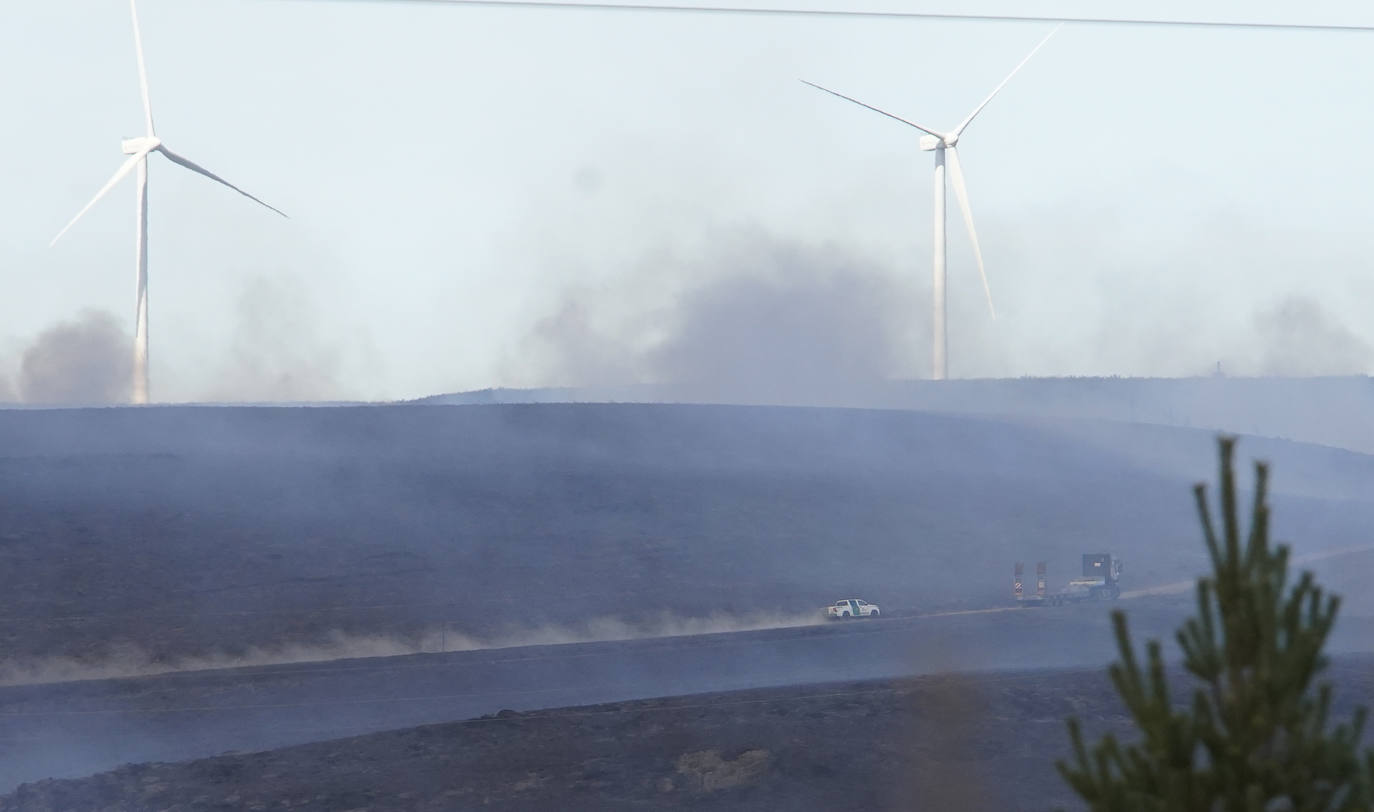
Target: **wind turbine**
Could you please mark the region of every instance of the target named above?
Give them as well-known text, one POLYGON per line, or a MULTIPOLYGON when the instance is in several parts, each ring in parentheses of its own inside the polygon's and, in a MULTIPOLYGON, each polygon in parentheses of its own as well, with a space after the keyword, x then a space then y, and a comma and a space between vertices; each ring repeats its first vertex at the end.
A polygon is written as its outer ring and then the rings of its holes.
POLYGON ((147 77, 135 0, 130 1, 141 94, 145 117, 145 135, 122 140, 123 153, 130 156, 91 200, 52 240, 52 246, 88 211, 131 171, 137 170, 136 205, 136 326, 134 344, 132 400, 138 404, 147 404, 149 397, 148 363, 149 359, 147 246, 148 156, 156 151, 171 161, 221 184, 285 217, 284 213, 184 157, 169 150, 155 132, 150 102, 147 77))
POLYGON ((853 98, 805 80, 805 84, 851 102, 924 132, 919 142, 921 150, 935 152, 934 192, 933 289, 932 332, 932 377, 939 381, 948 377, 947 346, 946 266, 946 194, 945 171, 947 159, 954 189, 970 239, 991 315, 995 319, 996 315, 967 196, 965 182, 956 147, 964 131, 984 108, 1059 29, 1057 25, 1006 77, 953 131, 940 132, 905 119, 853 98))

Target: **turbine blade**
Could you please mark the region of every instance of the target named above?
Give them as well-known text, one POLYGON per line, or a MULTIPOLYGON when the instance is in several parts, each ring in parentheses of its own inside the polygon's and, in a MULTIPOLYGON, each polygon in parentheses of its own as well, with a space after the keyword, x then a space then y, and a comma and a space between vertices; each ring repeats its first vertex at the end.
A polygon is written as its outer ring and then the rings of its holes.
POLYGON ((96 194, 86 206, 80 210, 77 214, 52 240, 50 247, 54 245, 88 211, 121 180, 137 166, 138 162, 145 159, 148 153, 147 149, 135 153, 128 158, 108 181, 96 194))
POLYGON ((989 285, 967 195, 965 181, 956 148, 950 147, 946 151, 950 177, 972 245, 979 272, 992 318, 996 320, 996 312, 994 308, 989 285))
POLYGON ((137 13, 136 0, 130 0, 135 44, 138 66, 141 95, 145 114, 146 136, 154 136, 153 118, 151 108, 146 68, 137 13))
POLYGON ((289 217, 285 213, 269 204, 189 160, 175 153, 164 146, 160 146, 156 149, 173 162, 215 181, 233 190, 284 217, 289 217))
POLYGON ((938 138, 944 138, 943 134, 890 113, 834 91, 803 79, 803 83, 822 91, 838 97, 895 120, 938 138))
POLYGON ((1043 39, 1030 52, 1006 77, 964 120, 954 131, 954 135, 959 135, 973 120, 982 110, 1041 48, 1051 39, 1063 24, 1057 26, 1043 39))

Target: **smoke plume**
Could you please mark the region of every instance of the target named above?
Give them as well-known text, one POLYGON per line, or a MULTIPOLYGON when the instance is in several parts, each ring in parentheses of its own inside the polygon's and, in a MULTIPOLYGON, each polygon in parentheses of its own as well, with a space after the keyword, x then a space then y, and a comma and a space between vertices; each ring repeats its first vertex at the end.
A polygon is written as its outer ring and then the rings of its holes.
POLYGON ((604 303, 586 290, 568 294, 555 315, 540 322, 527 341, 530 356, 544 360, 544 377, 579 385, 648 382, 667 384, 698 399, 734 398, 785 403, 800 399, 811 401, 828 390, 850 389, 915 371, 928 346, 928 324, 912 313, 924 314, 919 291, 872 260, 835 247, 804 245, 751 233, 722 241, 705 258, 654 269, 666 278, 695 280, 657 318, 627 325, 608 325, 598 320, 604 303))
POLYGON ((95 405, 127 402, 129 396, 132 372, 131 339, 113 315, 98 311, 86 311, 74 320, 62 322, 43 331, 23 353, 19 373, 19 389, 23 400, 30 403, 95 405))
POLYGON ((1318 302, 1306 297, 1290 296, 1271 308, 1258 314, 1255 319, 1255 330, 1259 337, 1263 351, 1260 363, 1260 374, 1283 376, 1337 375, 1367 374, 1374 369, 1374 348, 1342 324, 1338 323, 1318 302))
MULTIPOLYGON (((1171 253, 1163 261, 1150 252, 1162 235, 1133 227, 1111 213, 1073 206, 1058 212, 1055 224, 1030 226, 1022 219, 990 218, 987 267, 999 317, 988 319, 972 258, 958 229, 952 229, 949 286, 950 371, 954 378, 1087 375, 1194 376, 1216 372, 1246 376, 1364 375, 1374 371, 1374 338, 1335 301, 1316 301, 1285 288, 1282 270, 1298 260, 1266 241, 1256 246, 1252 235, 1266 230, 1251 221, 1207 223, 1195 230, 1167 235, 1171 253)), ((611 386, 632 383, 670 384, 666 391, 689 398, 784 403, 824 404, 827 388, 847 388, 861 400, 865 383, 929 375, 929 255, 924 236, 890 257, 857 241, 826 244, 739 228, 723 238, 707 233, 705 250, 670 250, 678 243, 646 241, 634 261, 596 289, 571 290, 525 340, 521 371, 529 385, 611 386), (658 289, 645 288, 644 278, 655 279, 658 289), (615 317, 631 308, 638 317, 615 317)), ((1306 235, 1285 233, 1284 245, 1306 235)))

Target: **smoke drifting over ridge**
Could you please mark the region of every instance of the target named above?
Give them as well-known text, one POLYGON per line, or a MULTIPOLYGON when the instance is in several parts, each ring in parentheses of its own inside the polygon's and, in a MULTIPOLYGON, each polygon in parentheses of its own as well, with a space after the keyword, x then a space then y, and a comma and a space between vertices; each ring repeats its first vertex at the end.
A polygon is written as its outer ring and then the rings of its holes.
POLYGON ((720 242, 706 258, 657 266, 654 271, 675 279, 705 280, 688 286, 654 320, 607 326, 600 298, 584 290, 567 293, 555 314, 538 322, 525 343, 541 376, 575 385, 651 382, 678 386, 697 397, 790 400, 803 396, 812 401, 819 389, 861 387, 925 368, 929 344, 928 295, 875 261, 835 246, 812 246, 752 233, 720 242))
POLYGON ((690 292, 683 298, 668 338, 643 357, 653 375, 707 393, 785 396, 813 391, 815 387, 850 387, 881 380, 908 361, 903 355, 903 302, 915 299, 891 278, 864 264, 829 252, 811 257, 791 246, 779 246, 742 259, 746 273, 690 292))
MULTIPOLYGON (((153 398, 159 402, 198 401, 240 402, 338 400, 365 388, 346 373, 363 371, 375 361, 365 336, 355 329, 343 337, 325 335, 319 327, 315 302, 302 285, 287 273, 275 278, 255 277, 246 281, 233 307, 227 350, 187 366, 174 360, 160 361, 158 336, 170 335, 164 330, 153 337, 153 398)), ((132 371, 132 337, 123 320, 106 311, 87 310, 70 320, 62 320, 0 355, 0 402, 58 406, 126 404, 130 398, 132 371)), ((194 336, 184 343, 198 351, 204 344, 194 336)))
POLYGON ((99 311, 86 311, 73 320, 61 322, 42 331, 22 354, 18 379, 18 394, 28 403, 63 405, 98 405, 127 402, 129 395, 132 371, 131 338, 112 314, 99 311))
MULTIPOLYGON (((569 290, 524 338, 517 385, 611 386, 635 383, 667 384, 671 392, 690 398, 749 401, 826 403, 825 391, 839 386, 861 396, 865 385, 930 375, 929 256, 927 245, 913 244, 909 257, 878 259, 852 242, 810 242, 743 228, 690 257, 650 244, 617 275, 623 283, 569 290), (645 296, 643 277, 657 278, 661 289, 645 296), (643 315, 638 319, 615 318, 632 305, 643 315)), ((1163 270, 1142 262, 1141 242, 1157 243, 1159 234, 1135 234, 1103 213, 1066 211, 1055 228, 1027 229, 1024 223, 1001 221, 994 226, 1001 247, 989 252, 989 274, 1000 317, 989 319, 961 228, 950 225, 950 372, 956 377, 1089 376, 1190 377, 1221 371, 1240 376, 1317 376, 1374 374, 1374 339, 1349 326, 1349 308, 1297 295, 1278 286, 1247 286, 1248 274, 1268 265, 1290 267, 1290 258, 1279 251, 1219 260, 1213 238, 1202 232, 1178 235, 1172 244, 1178 261, 1163 270), (1164 270, 1178 280, 1165 284, 1164 270)))
POLYGON ((1329 375, 1360 374, 1374 369, 1374 347, 1333 318, 1318 302, 1308 297, 1291 296, 1255 317, 1255 329, 1260 338, 1264 354, 1260 366, 1261 374, 1281 376, 1329 375))

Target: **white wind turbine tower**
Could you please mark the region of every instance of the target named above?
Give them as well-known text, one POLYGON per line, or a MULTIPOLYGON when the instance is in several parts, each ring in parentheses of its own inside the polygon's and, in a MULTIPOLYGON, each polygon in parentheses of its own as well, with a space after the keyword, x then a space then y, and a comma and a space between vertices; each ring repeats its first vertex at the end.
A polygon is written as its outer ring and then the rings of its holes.
POLYGON ((806 80, 802 80, 805 84, 851 102, 898 121, 925 133, 919 141, 922 151, 935 151, 934 191, 933 288, 932 325, 933 329, 932 374, 937 381, 948 377, 947 345, 945 167, 948 158, 951 179, 969 235, 992 318, 996 316, 968 201, 965 183, 956 147, 964 131, 974 119, 1011 79, 1058 30, 1057 25, 953 131, 943 133, 910 121, 806 80))
POLYGON ((219 183, 286 217, 284 213, 189 160, 169 150, 155 133, 136 6, 136 0, 130 0, 141 94, 145 116, 145 135, 122 140, 123 153, 130 156, 93 198, 53 239, 52 246, 89 210, 120 181, 132 171, 137 168, 136 211, 136 326, 134 344, 132 400, 138 404, 147 404, 149 396, 148 363, 149 359, 147 246, 148 156, 157 151, 171 161, 219 183))

